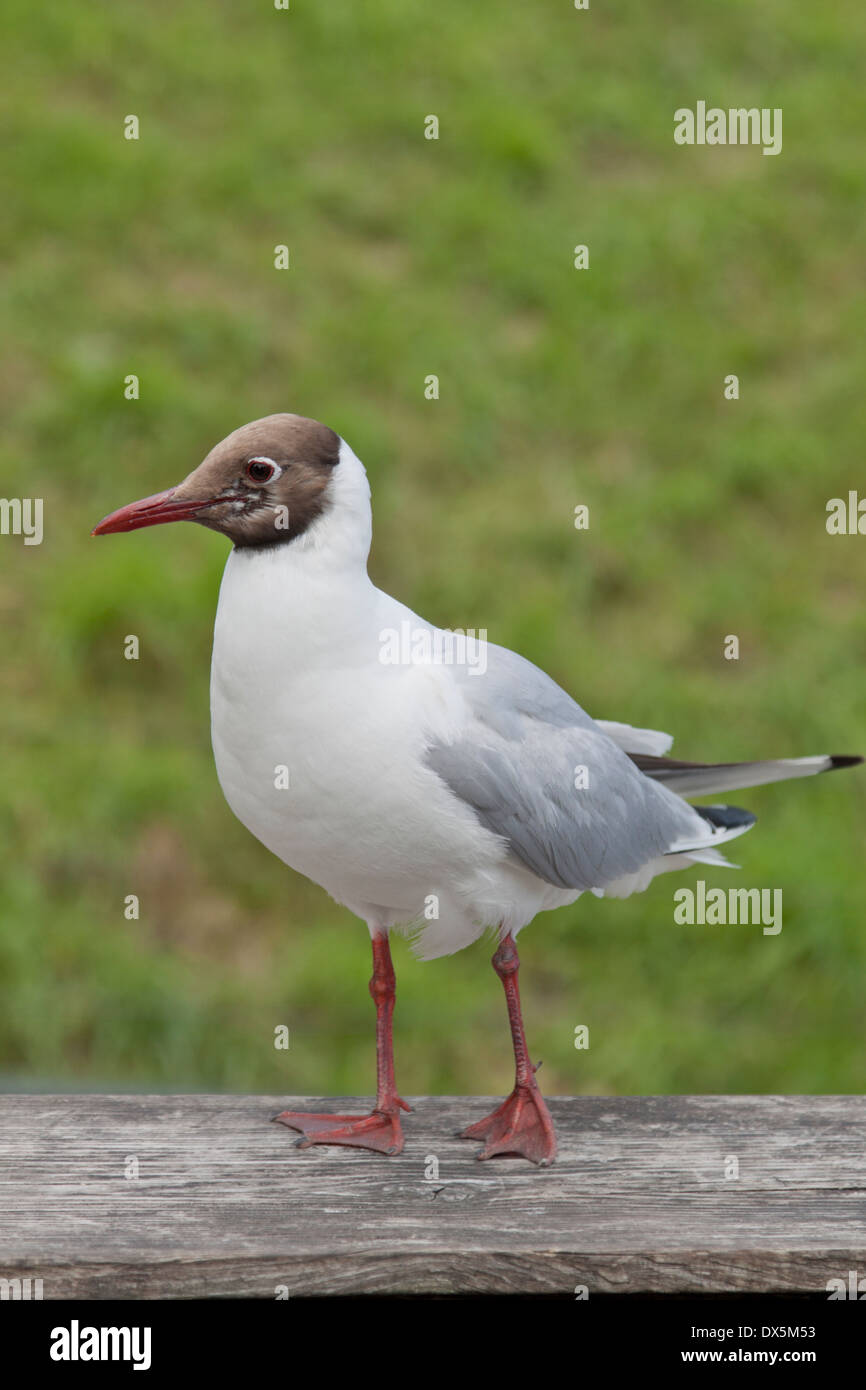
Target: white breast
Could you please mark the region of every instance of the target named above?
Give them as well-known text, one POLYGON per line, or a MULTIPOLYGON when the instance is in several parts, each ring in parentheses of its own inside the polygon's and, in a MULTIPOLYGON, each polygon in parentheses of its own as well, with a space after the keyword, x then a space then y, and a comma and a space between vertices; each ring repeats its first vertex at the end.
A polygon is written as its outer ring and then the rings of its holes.
POLYGON ((416 625, 422 621, 359 575, 336 574, 325 585, 295 561, 289 545, 262 552, 233 551, 223 579, 215 629, 211 687, 212 739, 218 775, 228 803, 243 824, 279 858, 318 883, 362 916, 401 921, 422 914, 430 895, 449 902, 456 888, 503 861, 503 847, 427 768, 422 758, 428 735, 444 732, 458 715, 459 697, 446 667, 382 664, 380 633, 408 618, 416 625))

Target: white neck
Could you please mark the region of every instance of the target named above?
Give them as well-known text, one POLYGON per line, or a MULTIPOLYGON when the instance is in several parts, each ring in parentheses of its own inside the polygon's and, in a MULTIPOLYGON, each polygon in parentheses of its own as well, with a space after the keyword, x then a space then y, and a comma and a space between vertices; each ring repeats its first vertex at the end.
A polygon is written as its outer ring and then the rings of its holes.
POLYGON ((346 566, 366 569, 372 538, 372 518, 369 482, 363 465, 346 442, 341 440, 339 458, 325 496, 325 510, 305 532, 287 547, 298 558, 298 563, 312 567, 318 562, 327 570, 332 571, 346 566))
POLYGON ((366 568, 372 535, 370 489, 363 465, 345 442, 340 443, 340 458, 327 492, 325 510, 302 535, 292 541, 268 547, 238 547, 230 553, 223 576, 215 633, 215 649, 229 639, 236 654, 243 652, 255 663, 260 643, 272 643, 292 649, 301 660, 333 659, 335 650, 349 650, 367 635, 363 630, 374 621, 378 593, 368 577, 366 568))

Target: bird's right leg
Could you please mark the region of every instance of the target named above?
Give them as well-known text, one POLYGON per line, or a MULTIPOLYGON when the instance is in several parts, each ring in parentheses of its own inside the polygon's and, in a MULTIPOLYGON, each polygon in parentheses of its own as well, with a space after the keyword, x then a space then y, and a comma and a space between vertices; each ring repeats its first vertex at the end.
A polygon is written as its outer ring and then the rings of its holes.
POLYGON ((369 987, 376 1006, 377 1072, 377 1095, 375 1107, 369 1116, 358 1116, 286 1111, 273 1117, 275 1121, 302 1132, 303 1137, 297 1141, 297 1147, 306 1148, 318 1143, 367 1148, 390 1156, 402 1151, 404 1141, 400 1119, 400 1110, 410 1111, 411 1107, 397 1094, 394 1073, 392 1021, 395 1003, 396 984, 387 931, 376 931, 372 933, 373 973, 369 987))
POLYGON ((544 1167, 552 1163, 556 1154, 556 1140, 551 1118, 535 1077, 536 1068, 530 1061, 522 1017, 518 982, 519 960, 515 940, 509 933, 502 940, 492 959, 493 967, 503 984, 515 1059, 515 1086, 508 1098, 490 1115, 468 1127, 460 1137, 484 1141, 484 1147, 476 1157, 483 1160, 501 1154, 519 1155, 544 1167))

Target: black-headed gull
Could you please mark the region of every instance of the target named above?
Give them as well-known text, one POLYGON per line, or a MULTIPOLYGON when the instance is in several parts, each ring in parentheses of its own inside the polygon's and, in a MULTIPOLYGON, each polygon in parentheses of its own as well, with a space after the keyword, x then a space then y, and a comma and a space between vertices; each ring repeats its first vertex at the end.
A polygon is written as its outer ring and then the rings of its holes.
POLYGON ((699 862, 724 863, 717 846, 751 828, 753 815, 729 806, 693 807, 683 798, 817 773, 862 760, 826 756, 706 766, 667 759, 667 735, 591 718, 541 670, 508 649, 439 630, 375 587, 366 573, 372 523, 367 473, 349 446, 328 427, 293 414, 277 414, 245 425, 222 440, 178 487, 122 508, 99 523, 93 534, 123 532, 185 518, 222 532, 233 542, 222 581, 215 627, 211 687, 212 739, 218 776, 227 801, 239 820, 280 859, 321 886, 368 924, 373 950, 372 992, 377 1012, 377 1099, 369 1117, 286 1112, 276 1118, 304 1135, 298 1144, 346 1144, 393 1154, 403 1149, 400 1109, 408 1109, 395 1087, 392 1039, 395 980, 388 941, 391 929, 407 930, 424 960, 456 952, 492 928, 499 938, 492 965, 504 985, 516 1064, 515 1089, 499 1108, 465 1132, 484 1143, 479 1158, 509 1152, 547 1165, 557 1152, 553 1128, 527 1049, 519 1001, 517 935, 540 911, 571 903, 587 890, 598 896, 625 896, 644 889, 657 874, 699 862))

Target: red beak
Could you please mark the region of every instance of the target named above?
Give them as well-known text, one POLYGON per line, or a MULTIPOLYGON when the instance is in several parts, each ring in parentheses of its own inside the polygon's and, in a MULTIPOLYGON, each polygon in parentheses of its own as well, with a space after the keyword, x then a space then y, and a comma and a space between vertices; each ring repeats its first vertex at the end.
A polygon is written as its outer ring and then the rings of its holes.
POLYGON ((173 488, 129 504, 104 518, 94 529, 91 534, 96 535, 124 532, 173 521, 188 519, 204 508, 212 504, 212 499, 200 500, 187 499, 171 501, 177 489, 173 488))

